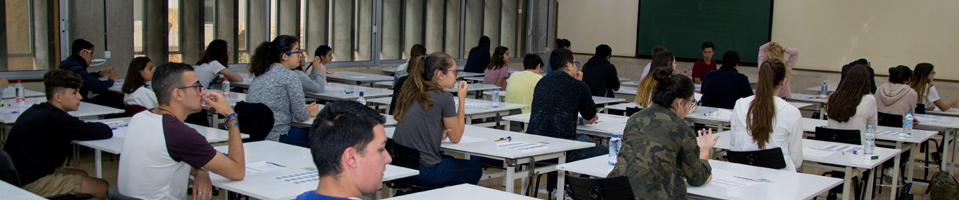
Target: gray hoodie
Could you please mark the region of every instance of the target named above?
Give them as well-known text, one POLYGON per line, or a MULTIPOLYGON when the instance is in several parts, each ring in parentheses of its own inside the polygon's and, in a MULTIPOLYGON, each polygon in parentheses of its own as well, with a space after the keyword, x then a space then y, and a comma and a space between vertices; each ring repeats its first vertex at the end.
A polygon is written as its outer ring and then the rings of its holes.
POLYGON ((877 102, 878 112, 900 115, 905 115, 909 111, 914 111, 917 103, 918 97, 916 92, 906 84, 886 83, 879 87, 875 95, 877 102))

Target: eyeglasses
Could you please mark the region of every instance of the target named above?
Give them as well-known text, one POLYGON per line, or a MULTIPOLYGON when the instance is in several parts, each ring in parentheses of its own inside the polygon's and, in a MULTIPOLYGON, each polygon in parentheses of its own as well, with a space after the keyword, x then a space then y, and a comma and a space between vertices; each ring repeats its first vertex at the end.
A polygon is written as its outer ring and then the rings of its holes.
POLYGON ((442 70, 446 72, 443 73, 448 72, 453 72, 454 76, 457 76, 458 78, 458 70, 454 70, 456 69, 452 70, 442 70))
POLYGON ((183 90, 187 88, 196 88, 197 92, 202 92, 204 89, 202 85, 201 85, 199 81, 197 81, 191 86, 180 87, 176 88, 179 89, 183 90))
POLYGON ((695 112, 696 111, 698 107, 701 102, 694 98, 690 101, 691 107, 692 108, 688 111, 690 114, 695 112))
POLYGON ((935 75, 936 73, 936 71, 932 71, 931 74, 935 75))
POLYGON ((290 55, 297 54, 301 56, 305 56, 304 55, 302 51, 295 51, 297 52, 289 51, 291 52, 286 52, 283 54, 290 55))
POLYGON ((575 61, 575 66, 578 67, 580 66, 580 62, 579 61, 575 61))
POLYGON ((87 49, 83 49, 83 51, 88 53, 92 54, 92 51, 87 49))

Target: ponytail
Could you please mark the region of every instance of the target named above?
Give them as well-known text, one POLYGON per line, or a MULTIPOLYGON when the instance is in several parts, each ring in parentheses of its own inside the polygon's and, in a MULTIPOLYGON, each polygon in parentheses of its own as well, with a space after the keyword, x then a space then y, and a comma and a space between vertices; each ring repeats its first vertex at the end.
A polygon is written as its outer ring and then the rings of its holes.
POLYGON ((750 104, 747 115, 747 125, 755 142, 757 143, 760 149, 764 149, 765 145, 769 140, 770 136, 774 128, 772 123, 776 115, 776 107, 773 98, 777 98, 773 92, 786 77, 788 72, 784 63, 779 58, 770 58, 761 64, 759 74, 756 93, 753 100, 750 104))
POLYGON ((267 72, 273 63, 280 62, 283 54, 291 50, 294 44, 298 42, 296 37, 285 35, 279 35, 271 42, 263 42, 256 48, 252 57, 251 56, 250 71, 255 76, 259 76, 267 72))
MULTIPOLYGON (((411 58, 408 66, 409 76, 404 83, 398 96, 394 116, 394 120, 401 121, 406 112, 412 105, 414 101, 418 101, 423 110, 427 110, 429 106, 432 106, 434 102, 430 97, 428 91, 435 90, 442 91, 442 86, 432 80, 436 71, 449 69, 453 64, 452 59, 448 54, 441 52, 435 52, 426 57, 420 56, 411 58)), ((444 75, 449 72, 443 71, 444 75)))

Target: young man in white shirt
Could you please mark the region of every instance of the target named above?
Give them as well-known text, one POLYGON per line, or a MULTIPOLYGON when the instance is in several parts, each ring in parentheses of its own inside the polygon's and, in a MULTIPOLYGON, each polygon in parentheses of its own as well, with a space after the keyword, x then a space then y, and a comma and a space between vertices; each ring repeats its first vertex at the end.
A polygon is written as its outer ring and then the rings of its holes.
POLYGON ((128 131, 124 139, 123 156, 119 165, 118 188, 127 195, 144 199, 186 199, 189 174, 195 174, 193 194, 194 199, 210 199, 212 187, 208 170, 232 180, 243 180, 245 173, 244 153, 235 112, 221 94, 216 92, 206 93, 190 65, 179 63, 169 63, 158 67, 155 72, 152 87, 156 94, 159 104, 158 108, 135 114, 128 124, 128 131), (221 114, 226 115, 225 123, 229 133, 229 155, 216 151, 199 132, 183 123, 188 115, 202 110, 202 102, 216 110, 221 114))

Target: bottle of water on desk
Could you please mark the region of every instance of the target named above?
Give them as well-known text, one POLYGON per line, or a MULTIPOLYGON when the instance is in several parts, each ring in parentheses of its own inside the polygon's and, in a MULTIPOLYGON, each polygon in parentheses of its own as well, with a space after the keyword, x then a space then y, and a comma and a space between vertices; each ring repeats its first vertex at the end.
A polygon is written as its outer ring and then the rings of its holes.
POLYGON ((864 135, 863 152, 864 155, 868 158, 872 157, 875 153, 874 154, 875 148, 875 135, 876 133, 874 128, 872 125, 868 125, 866 131, 864 135))
POLYGON ((827 98, 828 86, 825 80, 824 80, 822 86, 821 85, 820 97, 818 98, 822 99, 826 99, 827 98))
POLYGON ((228 97, 230 93, 231 84, 228 80, 228 78, 224 78, 223 82, 221 83, 221 87, 223 94, 223 95, 228 97))
POLYGON ((494 88, 492 92, 493 94, 492 99, 493 103, 492 104, 492 108, 498 108, 500 101, 500 95, 499 90, 498 88, 494 88))
POLYGON ((18 107, 23 107, 25 103, 25 98, 23 84, 22 86, 21 80, 17 80, 17 82, 15 85, 15 94, 16 92, 15 100, 18 107))
POLYGON ((613 137, 609 139, 609 163, 611 166, 615 166, 617 162, 618 155, 622 144, 622 140, 619 136, 619 132, 614 132, 613 137))
POLYGON ((903 118, 903 123, 902 130, 899 135, 899 136, 904 138, 906 137, 910 137, 912 134, 913 125, 914 121, 914 117, 912 111, 907 111, 907 113, 903 118))
POLYGON ((364 97, 364 92, 362 91, 359 92, 359 98, 358 96, 357 102, 361 103, 363 105, 367 105, 367 102, 365 98, 364 97))

